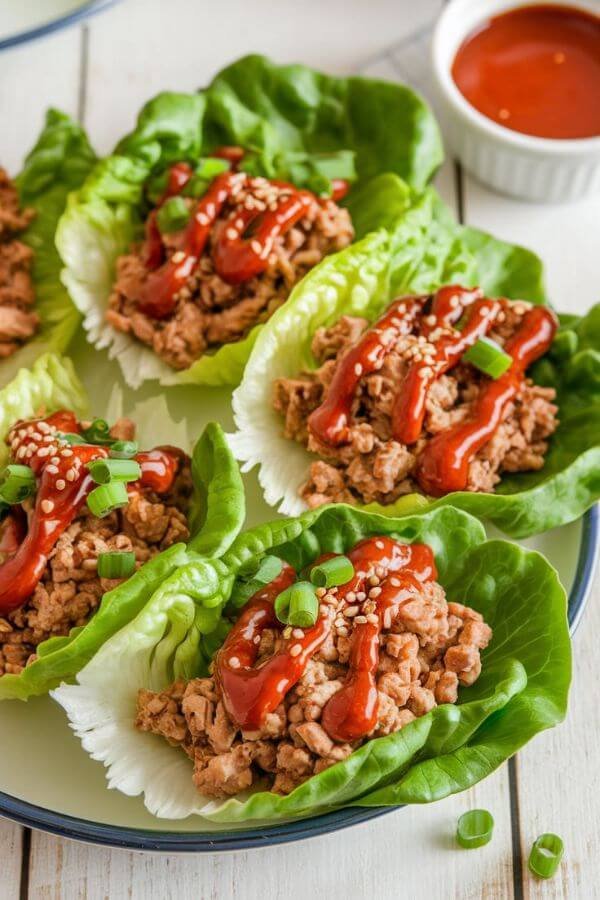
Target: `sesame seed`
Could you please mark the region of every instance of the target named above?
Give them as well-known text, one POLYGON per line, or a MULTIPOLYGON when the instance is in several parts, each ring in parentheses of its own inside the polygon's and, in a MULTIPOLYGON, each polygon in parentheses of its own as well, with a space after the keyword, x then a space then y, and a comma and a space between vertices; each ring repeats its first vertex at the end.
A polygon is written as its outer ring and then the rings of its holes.
POLYGON ((251 248, 255 254, 260 255, 262 251, 262 247, 261 243, 257 240, 252 240, 250 243, 251 248))
POLYGON ((369 614, 368 614, 366 618, 368 623, 376 625, 380 622, 379 621, 378 616, 373 613, 369 614))
POLYGON ((44 421, 40 421, 37 426, 38 430, 44 434, 49 434, 52 430, 49 425, 45 422, 44 421))
POLYGON ((206 226, 210 224, 210 220, 207 215, 203 213, 199 213, 196 218, 198 222, 201 226, 206 226))
POLYGON ((353 591, 349 591, 346 595, 345 599, 349 604, 353 603, 356 599, 356 593, 353 591))
POLYGON ((401 584, 400 580, 394 577, 393 576, 390 580, 391 585, 395 587, 399 587, 401 584))
POLYGON ((344 615, 348 618, 351 618, 357 615, 359 611, 359 607, 356 605, 352 606, 348 606, 344 611, 344 615))
POLYGON ((366 616, 362 615, 359 615, 355 617, 354 622, 357 624, 366 624, 367 620, 366 616))
POLYGON ((301 639, 304 635, 304 631, 302 629, 298 628, 294 628, 292 632, 292 636, 297 639, 301 639))
POLYGON ((51 513, 54 509, 54 502, 44 498, 41 502, 41 508, 43 512, 47 514, 51 513))
POLYGON ((336 629, 338 636, 348 637, 348 629, 344 626, 343 626, 336 629))
POLYGON ((383 541, 381 540, 376 540, 375 543, 375 547, 381 550, 385 549, 385 545, 383 541))
MULTIPOLYGON (((67 448, 60 451, 60 455, 65 458, 67 458, 73 456, 73 451, 68 448, 67 448)), ((80 462, 77 458, 75 463, 79 463, 80 462)))
POLYGON ((64 490, 66 486, 66 482, 62 479, 58 479, 56 482, 56 488, 59 492, 60 491, 64 490))
POLYGON ((363 602, 366 598, 366 593, 362 591, 361 592, 357 592, 356 597, 356 598, 359 602, 363 602))
POLYGON ((16 456, 17 454, 17 458, 21 459, 25 456, 26 452, 27 452, 25 447, 21 446, 18 450, 16 456))
POLYGON ((26 434, 29 435, 33 435, 34 429, 33 425, 29 425, 26 429, 26 434))
POLYGON ((324 587, 320 587, 316 589, 316 595, 319 599, 323 598, 326 594, 327 592, 325 588, 324 587))
POLYGON ((37 449, 37 453, 38 457, 43 458, 49 456, 51 452, 50 448, 44 447, 37 448, 33 445, 29 444, 28 449, 34 451, 37 449))
POLYGON ((234 656, 229 659, 229 665, 233 668, 235 669, 240 668, 241 664, 239 659, 238 658, 234 656))
POLYGON ((260 640, 261 641, 260 635, 256 635, 253 639, 253 643, 256 645, 260 644, 260 640))
POLYGON ((292 633, 292 627, 290 626, 286 626, 286 627, 283 631, 283 636, 285 639, 289 639, 291 637, 292 633))
POLYGON ((327 614, 329 610, 329 607, 325 604, 321 604, 319 608, 320 613, 323 615, 327 614))
POLYGON ((46 466, 46 471, 51 474, 55 475, 58 474, 59 470, 57 466, 52 464, 50 464, 46 466))
POLYGON ((173 263, 178 264, 184 261, 186 257, 186 254, 182 251, 176 251, 173 255, 171 259, 173 263))
POLYGON ((427 315, 424 319, 424 323, 428 325, 429 326, 433 326, 437 323, 437 319, 435 315, 427 315))
POLYGON ((294 657, 298 656, 302 652, 302 648, 300 644, 294 644, 290 649, 290 655, 294 657))
POLYGON ((239 232, 234 228, 229 228, 227 229, 226 230, 226 236, 228 239, 233 241, 237 239, 239 235, 239 232))
POLYGON ((377 566, 375 569, 375 574, 381 579, 385 577, 386 573, 385 569, 381 566, 377 566))
POLYGON ((449 304, 451 308, 456 309, 459 305, 459 298, 456 296, 454 296, 450 298, 449 304))
POLYGON ((371 575, 368 579, 368 583, 371 587, 375 587, 379 585, 380 581, 379 577, 375 575, 371 575))
POLYGON ((360 377, 361 376, 363 372, 363 368, 361 364, 357 363, 354 367, 354 371, 356 375, 360 377))
POLYGON ((373 587, 369 592, 369 597, 373 599, 377 598, 382 592, 382 591, 381 587, 373 587))

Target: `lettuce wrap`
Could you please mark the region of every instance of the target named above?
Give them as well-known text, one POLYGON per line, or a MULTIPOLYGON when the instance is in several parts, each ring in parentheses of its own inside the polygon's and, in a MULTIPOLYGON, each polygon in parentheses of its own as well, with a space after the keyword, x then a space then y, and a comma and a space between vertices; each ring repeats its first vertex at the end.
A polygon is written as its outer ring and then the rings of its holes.
MULTIPOLYGON (((506 296, 536 303, 546 303, 540 260, 530 251, 498 240, 479 231, 457 225, 431 188, 417 197, 394 176, 382 176, 381 189, 396 198, 393 215, 382 228, 316 266, 295 289, 286 304, 275 313, 258 338, 232 403, 238 432, 232 436, 232 447, 247 471, 257 465, 266 501, 286 514, 299 514, 305 506, 298 493, 314 456, 301 445, 284 437, 282 417, 272 408, 273 382, 279 377, 295 377, 303 370, 317 367, 311 352, 311 340, 317 328, 335 323, 341 315, 360 316, 370 321, 377 319, 392 300, 403 295, 428 293, 443 284, 481 285, 487 296, 506 296)), ((494 493, 455 492, 435 502, 437 506, 448 503, 487 518, 512 537, 526 537, 576 519, 600 497, 600 307, 594 307, 585 317, 564 316, 550 352, 530 370, 535 382, 556 389, 560 424, 551 441, 543 468, 535 472, 503 476, 494 493)), ((401 498, 402 507, 410 508, 411 499, 423 504, 422 497, 401 498)), ((394 515, 394 504, 379 510, 394 515)))
MULTIPOLYGON (((65 708, 71 725, 88 753, 107 767, 108 785, 132 796, 143 794, 146 806, 156 816, 175 819, 195 814, 220 823, 239 825, 255 821, 265 823, 323 813, 349 805, 382 806, 430 802, 466 789, 488 775, 537 733, 560 722, 565 715, 571 667, 565 593, 554 570, 540 554, 501 540, 486 540, 483 526, 466 512, 448 507, 394 519, 339 504, 256 527, 240 536, 221 559, 190 563, 166 579, 133 621, 103 645, 88 665, 79 672, 76 684, 60 686, 52 695, 65 708), (179 748, 168 745, 161 737, 134 729, 136 694, 141 687, 159 691, 175 679, 190 679, 205 672, 209 657, 223 639, 228 624, 219 611, 252 579, 265 555, 278 556, 299 571, 323 552, 345 553, 364 537, 389 535, 405 543, 428 543, 435 555, 438 577, 450 600, 468 604, 482 614, 493 630, 493 639, 482 655, 482 673, 473 686, 459 689, 458 705, 442 704, 388 736, 369 740, 343 761, 310 778, 285 797, 264 791, 211 803, 197 792, 191 781, 192 763, 179 748), (200 639, 212 617, 214 631, 200 639)), ((229 602, 229 616, 236 617, 235 603, 229 602)))
MULTIPOLYGON (((259 56, 248 56, 221 71, 207 88, 196 94, 161 93, 141 110, 135 130, 120 142, 112 155, 97 164, 81 189, 72 195, 58 230, 57 245, 64 262, 63 281, 81 314, 90 342, 97 348, 107 347, 111 358, 117 358, 128 383, 135 388, 148 379, 159 379, 162 383, 237 384, 261 326, 254 326, 244 339, 222 345, 215 353, 202 356, 188 368, 177 372, 141 343, 104 321, 117 260, 141 234, 145 182, 170 164, 186 160, 192 163, 221 145, 239 145, 252 153, 255 173, 296 182, 297 159, 340 151, 353 153, 359 185, 388 170, 397 173, 417 189, 422 189, 442 161, 441 141, 434 117, 424 102, 408 87, 359 77, 339 78, 327 76, 300 65, 278 66, 259 56)), ((379 214, 368 193, 361 194, 365 225, 380 219, 389 201, 383 194, 378 195, 379 214)), ((360 224, 356 234, 366 233, 360 224)))
MULTIPOLYGON (((141 610, 155 591, 177 568, 203 556, 218 557, 227 549, 241 528, 245 512, 244 494, 240 475, 219 424, 210 423, 192 449, 186 424, 175 422, 170 418, 163 398, 141 402, 127 412, 137 425, 137 435, 142 446, 155 446, 159 443, 174 445, 191 452, 191 470, 193 489, 188 515, 190 538, 188 543, 175 543, 145 563, 127 580, 105 593, 97 611, 85 626, 74 628, 69 635, 52 637, 37 646, 37 658, 18 674, 6 673, 0 677, 0 699, 18 698, 24 700, 31 696, 46 693, 50 688, 71 677, 89 660, 101 645, 141 610)), ((35 417, 42 408, 47 414, 59 409, 71 410, 81 416, 88 410, 86 396, 69 359, 46 353, 30 370, 22 369, 14 380, 0 392, 0 469, 6 461, 7 450, 4 438, 16 421, 35 417)), ((117 388, 109 399, 106 415, 113 421, 121 416, 123 402, 117 388)))
POLYGON ((57 223, 64 210, 69 192, 79 188, 97 161, 82 128, 68 116, 51 108, 47 113, 44 128, 36 144, 27 157, 22 171, 15 180, 22 206, 35 209, 35 218, 19 238, 34 251, 32 275, 35 292, 34 312, 40 317, 40 325, 34 337, 7 359, 0 362, 0 387, 7 384, 22 367, 30 366, 42 353, 51 351, 60 353, 66 349, 78 326, 81 317, 60 280, 61 261, 54 242, 57 223))

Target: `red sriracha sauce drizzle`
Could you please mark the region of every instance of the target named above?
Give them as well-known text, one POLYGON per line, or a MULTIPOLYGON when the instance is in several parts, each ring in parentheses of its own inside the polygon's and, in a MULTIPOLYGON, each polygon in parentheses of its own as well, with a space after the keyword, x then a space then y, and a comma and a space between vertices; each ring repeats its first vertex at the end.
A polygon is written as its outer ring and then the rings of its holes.
MULTIPOLYGON (((421 316, 419 344, 397 392, 392 412, 392 435, 395 440, 410 446, 421 437, 427 394, 437 378, 457 365, 468 348, 489 332, 509 301, 485 299, 481 290, 446 285, 433 296, 430 313, 424 312, 428 297, 410 297, 395 301, 387 311, 340 360, 323 403, 309 416, 308 425, 311 432, 323 445, 338 446, 346 442, 358 385, 363 376, 378 371, 399 336, 410 334, 421 316), (453 327, 464 314, 467 318, 460 331, 453 327)), ((469 464, 478 451, 490 440, 505 417, 508 405, 522 387, 526 369, 550 348, 557 326, 556 316, 548 307, 534 307, 525 314, 516 332, 502 349, 514 359, 511 368, 496 381, 491 380, 481 388, 472 416, 468 421, 435 436, 418 456, 416 479, 425 492, 435 496, 466 488, 469 464)))
MULTIPOLYGON (((309 208, 318 198, 312 193, 284 182, 250 177, 246 173, 233 170, 218 175, 211 183, 206 193, 197 202, 189 222, 174 238, 175 252, 165 261, 165 249, 156 221, 157 210, 168 198, 179 194, 192 175, 192 168, 186 163, 176 163, 170 170, 167 188, 156 209, 151 212, 147 220, 144 259, 151 272, 146 281, 140 303, 141 311, 156 319, 165 318, 174 310, 177 294, 185 285, 197 266, 216 222, 226 202, 234 200, 245 187, 267 189, 270 185, 279 189, 279 196, 272 201, 259 205, 255 202, 238 203, 213 240, 212 255, 217 274, 229 284, 239 284, 260 274, 267 268, 275 240, 289 231, 306 213, 309 208)), ((227 147, 215 151, 213 155, 229 160, 234 167, 241 161, 244 152, 241 148, 227 147)), ((332 199, 341 199, 348 190, 348 182, 334 180, 332 199)))
POLYGON ((348 583, 338 588, 333 606, 322 602, 315 626, 301 630, 293 629, 276 653, 260 665, 256 666, 262 632, 266 629, 285 629, 274 613, 274 601, 279 594, 297 579, 294 569, 286 563, 278 577, 249 600, 215 659, 214 671, 229 717, 245 731, 259 731, 268 714, 276 710, 286 695, 302 676, 309 661, 330 634, 334 619, 344 605, 356 603, 356 593, 365 590, 376 603, 377 615, 365 624, 354 624, 348 674, 344 686, 325 704, 321 722, 332 738, 343 741, 358 740, 371 732, 377 724, 378 700, 376 684, 379 638, 387 612, 413 597, 421 583, 438 577, 432 550, 424 545, 404 545, 386 537, 364 539, 347 554, 355 569, 355 575, 348 583), (367 579, 376 566, 386 571, 377 588, 369 587, 367 579))
MULTIPOLYGON (((20 510, 17 506, 2 523, 3 543, 6 528, 12 534, 21 522, 21 540, 7 549, 9 557, 0 567, 0 615, 9 613, 27 601, 44 573, 50 553, 61 535, 77 515, 95 485, 85 464, 108 456, 108 447, 90 444, 72 445, 58 437, 58 433, 81 433, 80 426, 74 414, 66 411, 59 411, 47 417, 15 424, 8 437, 12 457, 19 463, 28 465, 39 480, 34 509, 25 535, 20 510)), ((129 493, 135 493, 142 484, 159 493, 166 493, 172 484, 179 467, 178 451, 171 448, 159 448, 138 453, 135 457, 142 470, 141 480, 127 484, 129 493)))

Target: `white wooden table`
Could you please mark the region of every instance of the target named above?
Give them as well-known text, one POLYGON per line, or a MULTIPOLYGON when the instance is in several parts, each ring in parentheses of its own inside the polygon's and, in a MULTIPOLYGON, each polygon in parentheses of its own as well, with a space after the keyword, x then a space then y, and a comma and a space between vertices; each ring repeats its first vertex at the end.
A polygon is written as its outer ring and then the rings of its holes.
MULTIPOLYGON (((404 809, 353 829, 295 845, 226 855, 167 857, 96 848, 59 839, 0 820, 0 900, 35 898, 144 898, 270 900, 319 896, 334 900, 367 896, 436 900, 440 898, 590 898, 600 895, 600 795, 598 788, 600 713, 596 639, 600 628, 600 591, 596 590, 575 640, 575 676, 568 719, 562 726, 539 737, 514 760, 472 791, 428 807, 404 809), (557 831, 564 839, 568 862, 552 882, 538 882, 527 873, 526 858, 532 841, 541 831, 557 831), (491 845, 474 852, 456 850, 452 836, 458 814, 475 806, 492 810, 497 825, 491 845)), ((279 61, 301 61, 335 73, 364 72, 392 79, 401 78, 406 59, 401 40, 432 20, 443 0, 278 0, 221 0, 217 3, 183 0, 128 0, 82 26, 0 55, 0 162, 14 172, 39 129, 46 106, 55 105, 82 119, 98 152, 106 152, 130 126, 142 102, 162 88, 191 90, 203 84, 225 63, 249 51, 265 52, 279 61)), ((476 184, 450 161, 439 175, 439 189, 463 220, 533 248, 545 259, 551 295, 562 310, 583 311, 597 299, 600 280, 600 199, 568 207, 535 207, 506 200, 476 184)))

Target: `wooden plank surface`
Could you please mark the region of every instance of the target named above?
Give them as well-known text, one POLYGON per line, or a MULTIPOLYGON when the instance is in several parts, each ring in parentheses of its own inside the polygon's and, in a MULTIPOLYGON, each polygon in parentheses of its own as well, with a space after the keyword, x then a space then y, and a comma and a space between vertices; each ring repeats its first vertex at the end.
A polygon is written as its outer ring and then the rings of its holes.
MULTIPOLYGON (((78 844, 36 832, 32 836, 27 897, 55 900, 119 898, 227 898, 273 900, 284 895, 294 900, 320 894, 342 900, 376 894, 382 899, 402 897, 432 900, 448 898, 591 897, 600 877, 598 800, 590 788, 598 767, 597 735, 600 715, 594 696, 595 634, 600 623, 600 596, 588 611, 576 641, 576 677, 568 720, 562 727, 540 737, 520 754, 517 765, 518 806, 511 821, 511 785, 506 765, 474 790, 434 805, 397 811, 357 828, 307 842, 260 851, 198 857, 137 854, 78 844), (529 877, 526 870, 513 870, 512 845, 514 824, 520 831, 525 859, 530 842, 540 831, 556 829, 564 838, 568 860, 561 877, 546 885, 529 877), (464 810, 478 806, 492 810, 496 824, 493 843, 474 854, 456 849, 453 838, 456 819, 464 810)), ((427 21, 441 1, 377 0, 376 5, 344 0, 310 0, 283 8, 272 0, 254 0, 252 15, 244 15, 242 0, 224 0, 210 9, 189 0, 173 0, 167 5, 158 0, 129 0, 88 24, 87 36, 81 27, 0 56, 0 104, 11 129, 2 137, 2 158, 13 172, 38 129, 44 108, 53 103, 71 112, 82 112, 96 146, 104 153, 131 124, 141 103, 160 88, 190 89, 205 82, 219 66, 245 52, 259 50, 282 60, 301 60, 331 71, 357 71, 368 58, 379 56, 368 72, 383 77, 398 77, 398 57, 380 52, 427 21)), ((506 201, 465 179, 464 207, 467 221, 534 248, 548 261, 549 281, 558 306, 575 311, 589 304, 598 281, 598 258, 592 246, 599 205, 547 210, 506 201)), ((19 898, 21 862, 21 829, 0 821, 0 900, 19 898)), ((439 186, 447 201, 454 202, 454 168, 445 166, 439 186)))
POLYGON ((16 900, 19 896, 23 842, 23 828, 6 820, 0 819, 0 900, 16 900))

